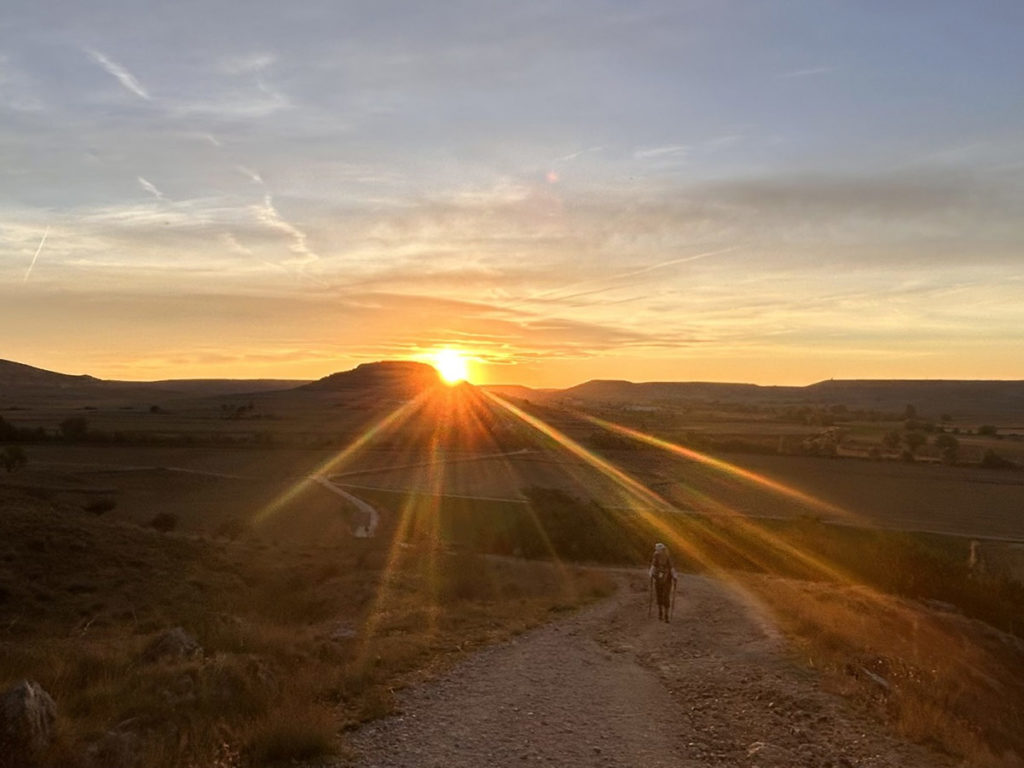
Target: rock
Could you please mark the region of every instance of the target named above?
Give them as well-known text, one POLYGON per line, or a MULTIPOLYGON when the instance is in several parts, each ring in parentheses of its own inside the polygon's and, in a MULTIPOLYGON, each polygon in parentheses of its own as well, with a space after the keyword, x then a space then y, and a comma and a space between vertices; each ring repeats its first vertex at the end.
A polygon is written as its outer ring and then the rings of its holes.
POLYGON ((129 729, 130 720, 108 732, 96 742, 90 746, 87 752, 91 764, 99 768, 138 768, 141 764, 141 739, 138 734, 129 729))
POLYGON ((747 756, 754 759, 756 763, 772 765, 789 765, 793 764, 793 756, 790 751, 782 747, 767 742, 757 741, 749 745, 747 749, 747 756))
POLYGON ((51 744, 56 720, 56 706, 52 698, 38 683, 27 680, 5 691, 0 700, 0 766, 28 766, 33 764, 34 758, 51 744))
POLYGON ((891 691, 891 685, 886 679, 863 666, 859 666, 858 669, 866 678, 883 690, 887 692, 891 691))
POLYGON ((177 627, 166 632, 154 640, 143 653, 143 660, 149 662, 157 661, 163 659, 182 660, 202 656, 203 650, 196 639, 190 635, 181 627, 177 627))
POLYGON ((926 599, 922 602, 930 608, 936 611, 946 613, 953 613, 957 614, 961 613, 960 609, 954 604, 948 602, 935 599, 926 599))
POLYGON ((339 641, 354 638, 358 636, 358 628, 350 621, 339 621, 328 634, 328 638, 332 640, 339 641))

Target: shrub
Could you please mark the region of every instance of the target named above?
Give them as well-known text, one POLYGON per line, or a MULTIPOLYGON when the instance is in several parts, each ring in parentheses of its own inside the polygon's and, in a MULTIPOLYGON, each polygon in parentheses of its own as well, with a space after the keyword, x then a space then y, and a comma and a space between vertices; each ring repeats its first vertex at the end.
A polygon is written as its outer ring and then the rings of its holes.
POLYGON ((168 532, 175 529, 178 521, 175 514, 163 512, 156 515, 150 522, 150 526, 161 532, 168 532))
POLYGON ((85 417, 79 416, 75 416, 64 419, 59 425, 60 432, 64 438, 68 440, 79 439, 85 436, 88 431, 88 421, 85 417))
POLYGON ((991 449, 987 449, 982 458, 980 465, 986 468, 997 469, 1013 469, 1019 467, 1016 463, 1005 458, 991 449))
POLYGON ((84 510, 93 514, 98 515, 102 514, 115 508, 117 504, 115 500, 107 497, 91 500, 83 505, 84 510))
POLYGON ((955 464, 958 458, 959 442, 956 438, 949 434, 943 433, 936 436, 933 442, 934 446, 940 450, 941 456, 944 463, 951 464, 955 464))
POLYGON ((926 443, 927 439, 925 435, 920 432, 912 431, 904 434, 903 437, 903 442, 907 449, 912 455, 916 453, 919 448, 926 443))
POLYGON ((11 472, 26 465, 28 460, 23 450, 18 446, 8 446, 0 456, 0 464, 4 467, 7 472, 11 472))

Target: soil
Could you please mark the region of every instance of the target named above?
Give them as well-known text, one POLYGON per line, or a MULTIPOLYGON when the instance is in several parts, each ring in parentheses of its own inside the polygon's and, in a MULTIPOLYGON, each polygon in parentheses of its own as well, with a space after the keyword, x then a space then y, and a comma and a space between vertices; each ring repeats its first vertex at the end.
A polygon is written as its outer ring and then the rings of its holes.
POLYGON ((952 759, 887 735, 880 724, 822 689, 816 675, 789 658, 779 635, 758 607, 719 581, 699 576, 681 576, 674 616, 668 625, 650 617, 644 576, 623 575, 617 594, 581 612, 475 654, 440 679, 408 689, 401 694, 398 713, 353 732, 351 765, 396 768, 505 766, 538 763, 568 767, 762 766, 939 768, 956 764, 952 759))

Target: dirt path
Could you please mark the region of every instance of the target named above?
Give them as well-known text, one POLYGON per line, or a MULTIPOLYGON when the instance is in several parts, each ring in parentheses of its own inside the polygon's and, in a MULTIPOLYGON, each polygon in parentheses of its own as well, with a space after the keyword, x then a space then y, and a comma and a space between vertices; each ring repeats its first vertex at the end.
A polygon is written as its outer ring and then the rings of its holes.
POLYGON ((473 656, 442 679, 404 692, 399 714, 362 728, 353 735, 357 766, 413 768, 503 766, 537 763, 574 768, 595 766, 633 768, 717 766, 942 768, 954 764, 948 759, 883 735, 879 726, 820 689, 814 676, 787 660, 780 639, 760 612, 716 581, 697 576, 682 577, 675 618, 667 625, 648 618, 644 578, 626 576, 617 595, 583 612, 473 656))
POLYGON ((307 478, 317 483, 331 492, 347 500, 356 507, 360 515, 353 530, 353 535, 357 538, 371 538, 375 535, 380 519, 380 515, 376 508, 367 502, 350 493, 323 475, 312 475, 307 478))

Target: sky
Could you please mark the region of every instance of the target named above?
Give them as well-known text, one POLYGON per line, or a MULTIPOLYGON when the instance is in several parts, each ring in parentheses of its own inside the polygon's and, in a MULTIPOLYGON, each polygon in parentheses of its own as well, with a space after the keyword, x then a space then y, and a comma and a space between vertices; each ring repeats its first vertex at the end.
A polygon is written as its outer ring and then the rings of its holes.
POLYGON ((49 369, 112 378, 315 378, 377 359, 422 359, 445 347, 465 352, 473 381, 564 387, 593 378, 806 384, 829 378, 1024 378, 1024 5, 1020 2, 725 0, 494 2, 194 1, 4 0, 0 25, 0 357, 49 369))

